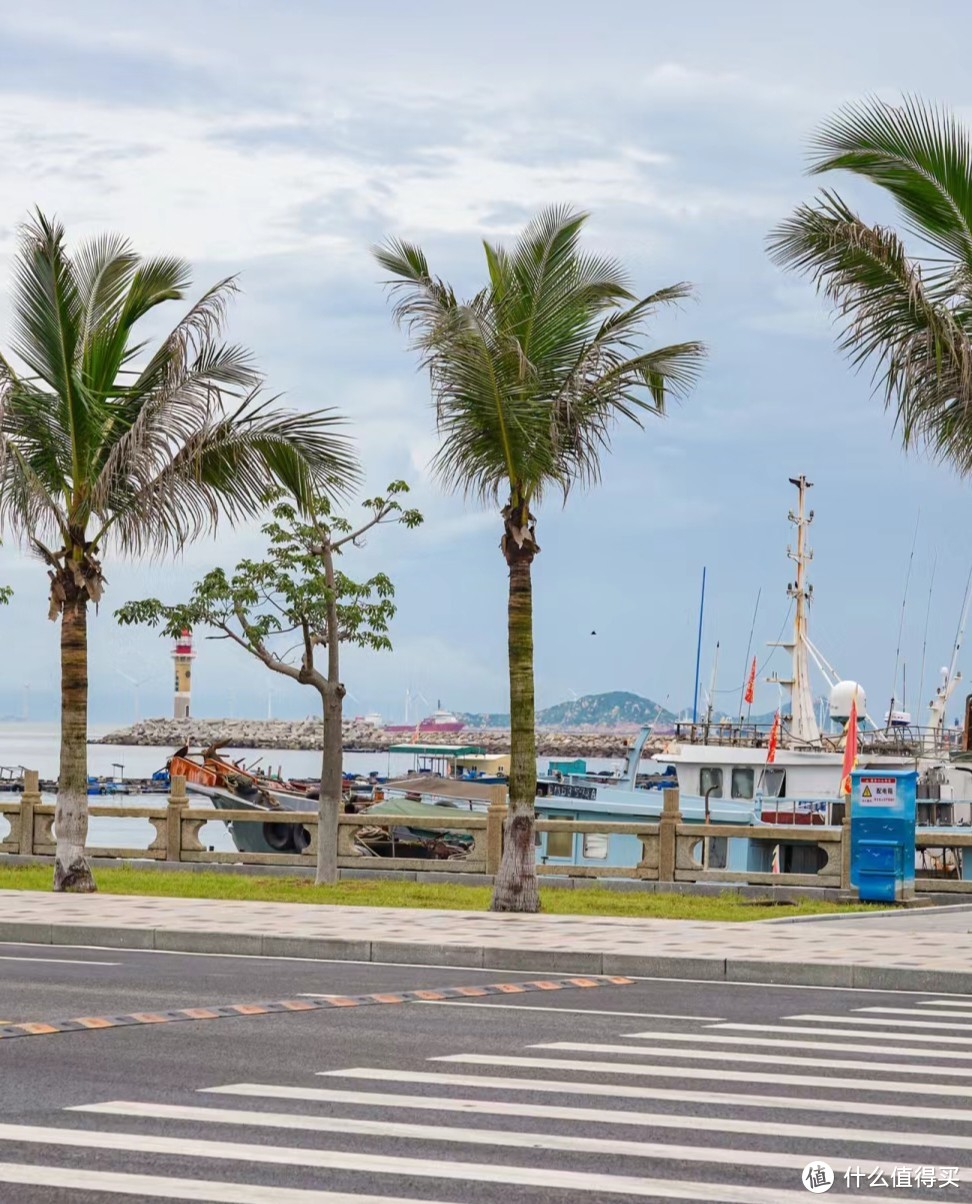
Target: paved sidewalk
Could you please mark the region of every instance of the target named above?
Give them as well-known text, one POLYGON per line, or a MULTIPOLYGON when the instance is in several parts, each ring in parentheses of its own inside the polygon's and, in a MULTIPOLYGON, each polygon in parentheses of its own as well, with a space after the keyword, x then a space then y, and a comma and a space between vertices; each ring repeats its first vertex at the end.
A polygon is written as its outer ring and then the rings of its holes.
POLYGON ((0 890, 0 941, 9 941, 401 963, 421 963, 508 969, 824 985, 972 992, 972 908, 914 912, 825 923, 725 923, 559 915, 498 915, 493 913, 95 895, 86 896, 0 890))

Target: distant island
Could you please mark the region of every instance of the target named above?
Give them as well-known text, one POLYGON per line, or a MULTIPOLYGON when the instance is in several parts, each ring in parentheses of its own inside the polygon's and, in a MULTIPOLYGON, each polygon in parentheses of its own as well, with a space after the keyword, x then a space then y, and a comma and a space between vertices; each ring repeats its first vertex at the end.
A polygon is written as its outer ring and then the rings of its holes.
MULTIPOLYGON (((587 695, 538 710, 536 718, 537 727, 562 728, 607 728, 621 726, 640 726, 657 722, 663 724, 674 723, 677 716, 649 698, 625 691, 614 691, 605 693, 587 695)), ((510 728, 510 717, 508 713, 458 713, 457 717, 472 729, 495 728, 510 728)))

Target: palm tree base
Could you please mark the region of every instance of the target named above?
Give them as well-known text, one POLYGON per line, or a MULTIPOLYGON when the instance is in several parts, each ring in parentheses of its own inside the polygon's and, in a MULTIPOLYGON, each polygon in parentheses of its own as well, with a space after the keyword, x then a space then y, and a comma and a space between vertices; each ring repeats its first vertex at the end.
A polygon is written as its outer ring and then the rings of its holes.
POLYGON ((513 814, 507 819, 502 860, 494 884, 490 910, 497 912, 516 912, 537 913, 540 908, 540 903, 535 861, 534 824, 532 809, 525 809, 519 814, 513 814))
POLYGON ((95 893, 97 889, 90 867, 86 859, 82 857, 74 860, 66 867, 59 859, 55 863, 53 890, 57 892, 78 893, 95 893))

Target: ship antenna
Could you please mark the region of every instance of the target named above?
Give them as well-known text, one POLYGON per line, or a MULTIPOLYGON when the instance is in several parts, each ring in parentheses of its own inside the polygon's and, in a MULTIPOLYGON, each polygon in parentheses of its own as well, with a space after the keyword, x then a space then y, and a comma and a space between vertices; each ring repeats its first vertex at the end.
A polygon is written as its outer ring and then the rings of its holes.
POLYGON ((890 729, 892 716, 895 706, 898 675, 903 627, 905 616, 908 591, 915 553, 920 520, 920 508, 916 520, 913 541, 906 574, 899 623, 892 688, 890 702, 886 724, 886 731, 890 729))
POLYGON ((810 646, 807 614, 812 595, 812 586, 806 582, 806 569, 813 555, 807 544, 806 532, 814 517, 814 510, 806 511, 806 491, 813 486, 802 473, 799 477, 788 479, 798 490, 798 505, 796 511, 789 511, 789 520, 796 529, 796 551, 788 547, 787 555, 796 565, 796 578, 788 586, 787 592, 794 605, 794 624, 791 642, 778 644, 791 652, 791 676, 787 681, 775 675, 768 679, 789 690, 791 709, 791 735, 796 742, 803 745, 816 743, 820 739, 809 676, 808 650, 810 646))
POLYGON ((921 663, 919 674, 919 705, 924 705, 920 702, 925 696, 924 675, 925 671, 927 644, 927 639, 934 582, 937 564, 937 552, 933 558, 928 593, 923 639, 921 663))
POLYGON ((693 705, 692 723, 694 727, 697 722, 697 714, 699 694, 699 684, 704 608, 706 576, 706 567, 703 568, 698 627, 693 705))

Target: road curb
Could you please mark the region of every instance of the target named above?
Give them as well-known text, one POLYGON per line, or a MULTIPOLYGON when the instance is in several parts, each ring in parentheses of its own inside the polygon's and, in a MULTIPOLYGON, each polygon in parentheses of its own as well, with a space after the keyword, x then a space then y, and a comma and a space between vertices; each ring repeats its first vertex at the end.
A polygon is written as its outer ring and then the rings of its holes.
POLYGON ((667 978, 785 985, 964 993, 972 993, 972 969, 961 971, 846 963, 605 953, 491 945, 421 943, 413 941, 342 939, 166 928, 140 928, 83 924, 0 921, 0 942, 233 955, 401 964, 422 964, 511 971, 538 970, 564 973, 626 975, 637 978, 667 978))

